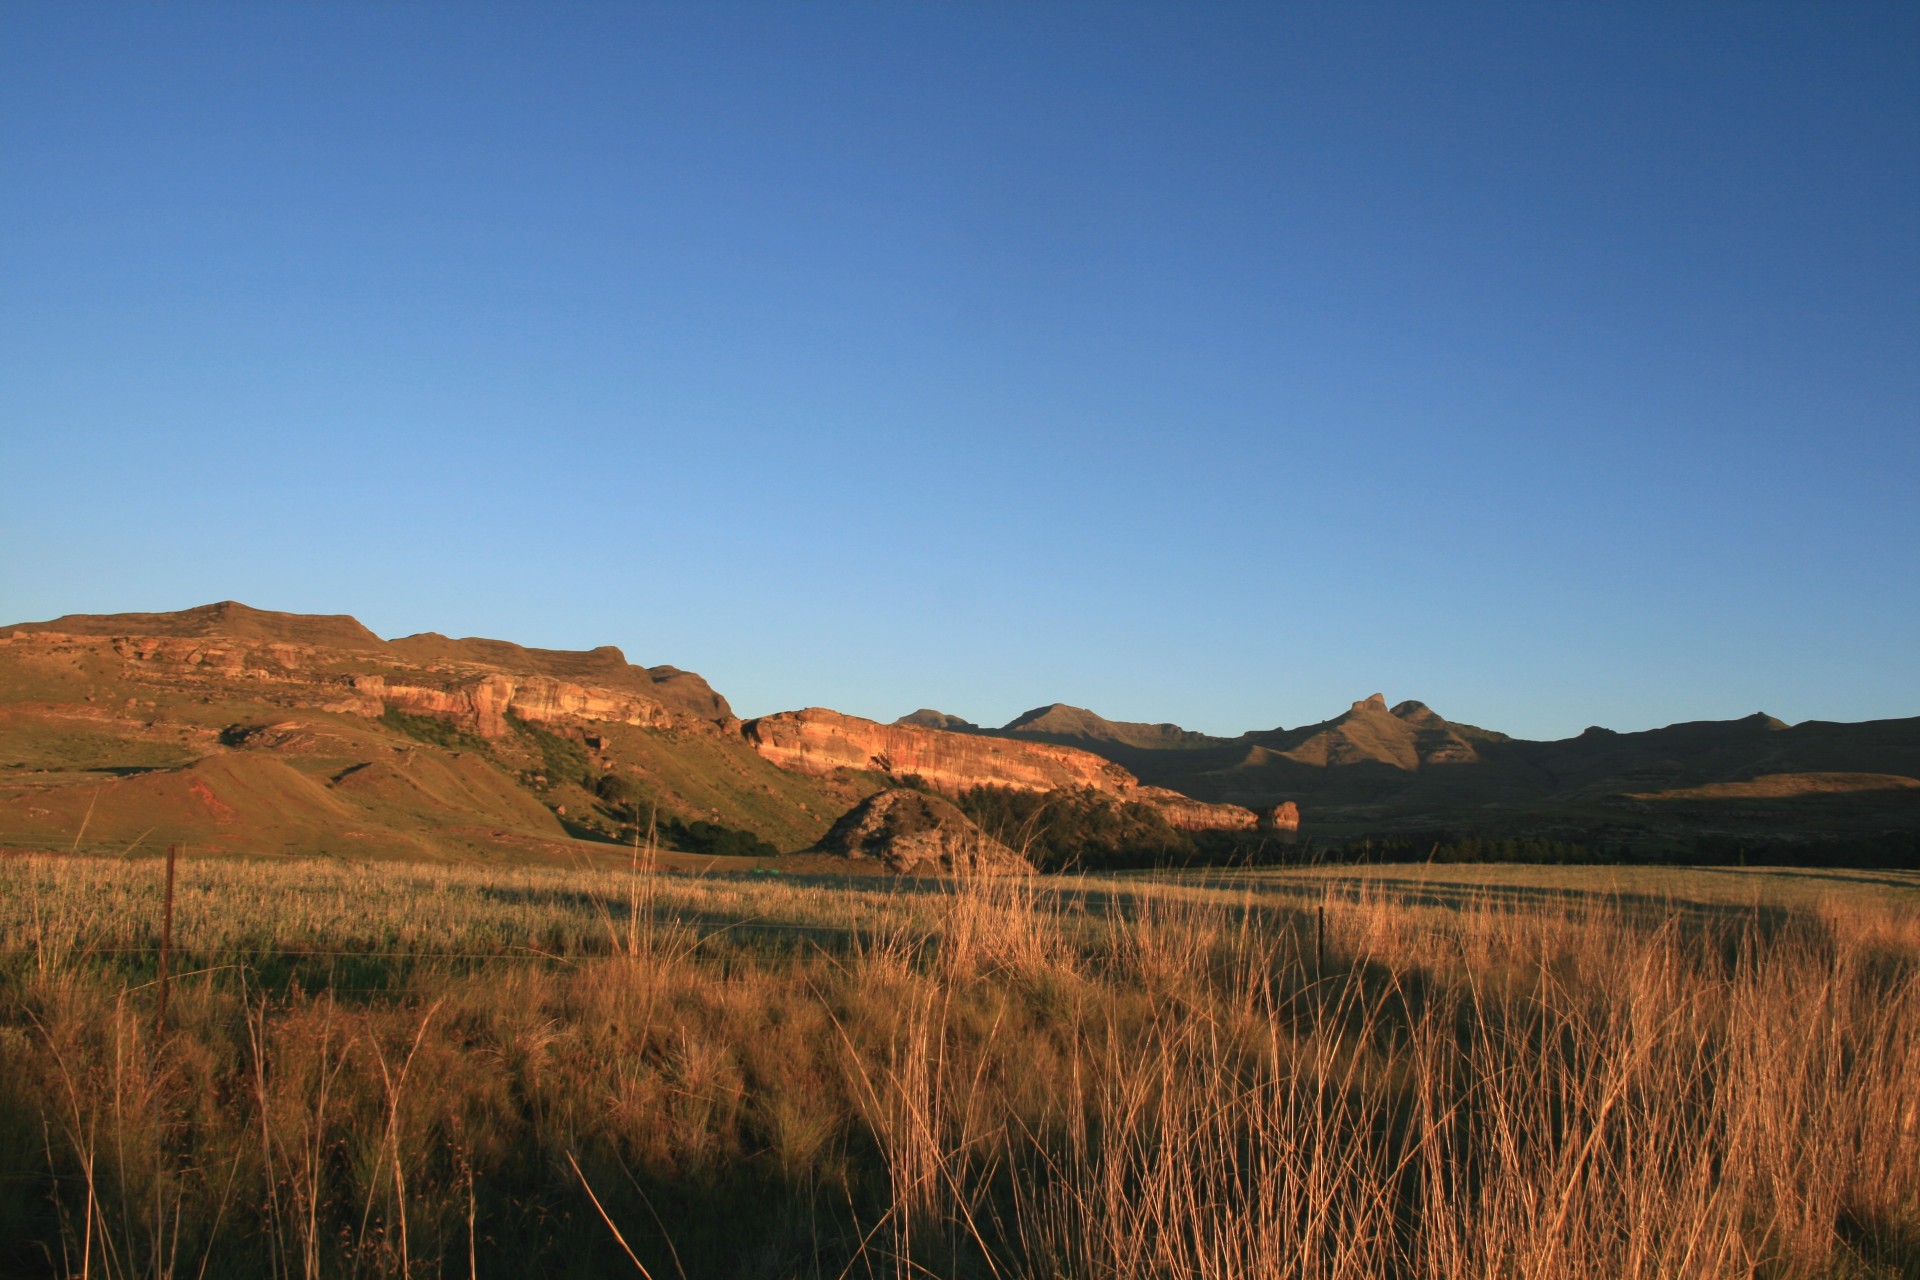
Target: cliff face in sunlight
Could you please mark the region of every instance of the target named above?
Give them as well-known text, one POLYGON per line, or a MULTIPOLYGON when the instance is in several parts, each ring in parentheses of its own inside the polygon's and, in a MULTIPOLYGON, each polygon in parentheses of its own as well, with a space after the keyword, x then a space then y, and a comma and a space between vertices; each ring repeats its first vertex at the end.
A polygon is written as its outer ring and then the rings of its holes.
POLYGON ((936 790, 955 796, 976 786, 997 786, 1032 791, 1089 789, 1118 798, 1151 804, 1162 811, 1171 825, 1188 830, 1292 830, 1298 827, 1298 813, 1290 804, 1263 816, 1237 805, 1210 804, 1161 788, 1143 786, 1129 770, 1088 751, 1060 745, 952 732, 904 722, 888 725, 819 708, 762 717, 742 725, 741 732, 760 755, 783 768, 824 775, 841 769, 882 773, 895 777, 916 776, 936 790))

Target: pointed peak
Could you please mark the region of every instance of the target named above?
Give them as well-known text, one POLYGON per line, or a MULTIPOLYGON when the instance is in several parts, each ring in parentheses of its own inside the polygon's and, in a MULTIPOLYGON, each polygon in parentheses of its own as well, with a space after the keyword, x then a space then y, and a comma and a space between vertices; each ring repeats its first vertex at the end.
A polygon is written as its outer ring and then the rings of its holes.
POLYGON ((1349 710, 1353 712, 1378 711, 1386 712, 1388 708, 1383 694, 1376 692, 1368 697, 1354 702, 1349 710))

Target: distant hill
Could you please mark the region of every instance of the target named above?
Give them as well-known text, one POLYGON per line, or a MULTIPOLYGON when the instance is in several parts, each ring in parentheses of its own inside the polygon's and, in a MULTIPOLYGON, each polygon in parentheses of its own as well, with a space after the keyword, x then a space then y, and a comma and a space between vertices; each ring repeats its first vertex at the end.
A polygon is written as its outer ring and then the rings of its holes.
POLYGON ((979 731, 979 726, 964 719, 931 709, 923 708, 893 721, 896 725, 921 727, 959 732, 979 731))
POLYGON ((1026 737, 1072 745, 1098 741, 1149 751, 1188 750, 1216 746, 1228 741, 1166 723, 1152 724, 1110 721, 1089 710, 1060 703, 1055 703, 1028 711, 1007 724, 999 732, 1005 736, 1026 737))
POLYGON ((1536 743, 1444 717, 1416 700, 1391 705, 1376 693, 1328 720, 1292 729, 1256 730, 1228 740, 1164 725, 1128 725, 1062 704, 1039 708, 996 730, 968 727, 965 732, 1069 745, 1104 756, 1151 784, 1202 800, 1260 809, 1291 800, 1305 815, 1303 830, 1333 835, 1445 829, 1545 832, 1633 844, 1688 840, 1704 833, 1837 835, 1915 828, 1920 815, 1920 718, 1845 724, 1810 722, 1793 727, 1763 713, 1723 722, 1688 722, 1632 734, 1593 728, 1572 739, 1536 743))

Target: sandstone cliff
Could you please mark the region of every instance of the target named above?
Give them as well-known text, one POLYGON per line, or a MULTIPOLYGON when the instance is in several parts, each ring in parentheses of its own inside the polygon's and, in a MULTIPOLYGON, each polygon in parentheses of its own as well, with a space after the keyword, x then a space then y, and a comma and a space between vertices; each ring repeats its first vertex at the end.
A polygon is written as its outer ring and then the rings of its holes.
POLYGON ((508 715, 524 721, 547 724, 588 723, 616 723, 655 728, 689 727, 712 729, 710 722, 687 716, 644 696, 572 684, 542 676, 525 677, 493 673, 465 675, 439 687, 396 682, 377 674, 352 677, 352 687, 367 715, 378 716, 387 708, 451 719, 487 738, 498 738, 509 731, 508 715))
POLYGON ((1273 807, 1257 810, 1236 805, 1208 803, 1167 788, 1140 785, 1126 796, 1131 799, 1155 804, 1174 828, 1192 831, 1219 830, 1244 830, 1283 834, 1297 832, 1300 824, 1299 809, 1293 801, 1287 801, 1273 807))
POLYGON ((1073 748, 964 735, 907 725, 885 725, 821 708, 779 713, 745 723, 741 732, 764 757, 785 767, 819 774, 842 768, 917 776, 938 790, 953 794, 981 784, 1032 790, 1088 787, 1115 795, 1133 789, 1138 781, 1123 768, 1090 753, 1073 748))
POLYGON ((620 649, 609 645, 585 651, 553 650, 527 647, 504 641, 470 637, 456 640, 429 631, 388 642, 389 651, 414 664, 433 669, 488 669, 528 676, 543 676, 568 685, 640 695, 697 718, 728 722, 734 717, 727 701, 696 674, 665 665, 646 668, 629 663, 620 649))
MULTIPOLYGON (((785 768, 823 775, 838 769, 875 771, 897 777, 915 776, 937 790, 954 796, 976 786, 998 786, 1034 791, 1089 788, 1100 793, 1156 805, 1172 825, 1187 830, 1253 830, 1264 821, 1254 811, 1239 806, 1210 804, 1161 788, 1143 787, 1132 773, 1112 761, 1074 747, 946 731, 903 723, 887 725, 818 708, 763 717, 743 724, 740 731, 762 756, 785 768)), ((1289 825, 1274 828, 1275 816, 1267 815, 1267 829, 1291 830, 1299 823, 1295 812, 1289 825)))

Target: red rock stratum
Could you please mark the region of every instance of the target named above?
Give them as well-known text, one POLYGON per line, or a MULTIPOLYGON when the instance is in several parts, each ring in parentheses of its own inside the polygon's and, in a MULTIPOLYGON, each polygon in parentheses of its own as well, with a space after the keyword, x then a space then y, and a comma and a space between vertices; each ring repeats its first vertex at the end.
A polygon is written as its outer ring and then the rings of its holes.
POLYGON ((1188 830, 1292 830, 1298 828, 1298 811, 1289 803, 1265 815, 1237 805, 1210 804, 1161 788, 1143 786, 1128 769, 1085 750, 1045 743, 957 733, 910 724, 887 725, 821 708, 765 716, 742 724, 741 733, 762 756, 784 768, 825 775, 840 769, 881 772, 894 777, 916 776, 936 790, 955 796, 975 786, 998 786, 1031 791, 1090 789, 1114 797, 1151 804, 1160 809, 1172 826, 1188 830))

